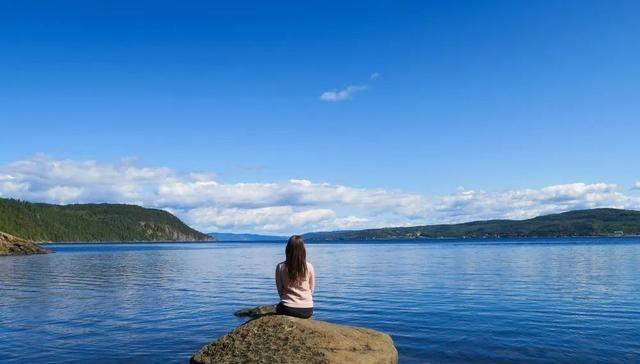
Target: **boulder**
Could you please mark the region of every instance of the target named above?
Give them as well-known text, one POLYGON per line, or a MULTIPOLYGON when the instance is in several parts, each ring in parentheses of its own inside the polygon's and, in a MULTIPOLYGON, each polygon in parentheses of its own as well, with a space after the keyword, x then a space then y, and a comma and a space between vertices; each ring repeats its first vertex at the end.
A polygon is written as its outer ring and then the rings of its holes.
POLYGON ((12 235, 2 232, 0 232, 0 256, 9 255, 41 254, 50 253, 50 251, 41 247, 35 242, 16 237, 12 235))
POLYGON ((271 363, 321 363, 325 364, 340 363, 366 363, 377 364, 398 363, 398 354, 390 336, 370 329, 340 325, 311 319, 300 319, 288 316, 270 315, 249 321, 212 343, 201 348, 191 359, 191 364, 271 363))

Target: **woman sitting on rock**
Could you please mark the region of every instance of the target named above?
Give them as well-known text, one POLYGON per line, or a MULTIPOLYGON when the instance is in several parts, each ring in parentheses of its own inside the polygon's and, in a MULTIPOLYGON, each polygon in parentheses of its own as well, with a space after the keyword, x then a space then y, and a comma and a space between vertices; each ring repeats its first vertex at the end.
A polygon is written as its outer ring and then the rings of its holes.
POLYGON ((276 308, 277 314, 286 315, 302 318, 310 318, 313 313, 313 294, 315 283, 315 274, 313 265, 306 261, 306 251, 302 237, 298 235, 294 235, 289 238, 285 251, 286 260, 277 265, 275 274, 275 278, 277 290, 280 297, 280 301, 276 308))

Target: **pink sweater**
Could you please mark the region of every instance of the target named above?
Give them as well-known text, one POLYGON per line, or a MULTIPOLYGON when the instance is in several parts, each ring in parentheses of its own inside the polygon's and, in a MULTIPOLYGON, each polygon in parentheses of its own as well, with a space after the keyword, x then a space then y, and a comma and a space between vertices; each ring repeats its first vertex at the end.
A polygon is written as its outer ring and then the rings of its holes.
POLYGON ((313 265, 307 261, 307 267, 308 273, 306 278, 294 284, 289 281, 289 279, 286 264, 283 262, 277 265, 275 275, 276 285, 281 302, 286 306, 296 308, 308 308, 313 307, 313 300, 312 296, 315 286, 315 273, 313 265))

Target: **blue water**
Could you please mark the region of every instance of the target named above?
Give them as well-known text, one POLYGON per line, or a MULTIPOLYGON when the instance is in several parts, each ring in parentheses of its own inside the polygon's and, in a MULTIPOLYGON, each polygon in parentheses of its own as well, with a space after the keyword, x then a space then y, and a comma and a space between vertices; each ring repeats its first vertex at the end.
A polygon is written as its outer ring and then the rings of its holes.
MULTIPOLYGON (((640 239, 615 238, 607 239, 585 239, 470 241, 308 244, 308 257, 317 270, 316 319, 369 327, 390 333, 397 345, 402 363, 509 363, 640 363, 640 239)), ((284 244, 266 243, 234 243, 170 244, 49 245, 56 254, 0 258, 0 363, 47 362, 84 362, 101 363, 124 362, 186 363, 193 352, 243 322, 231 314, 238 308, 277 301, 272 277, 276 263, 283 259, 284 244)))

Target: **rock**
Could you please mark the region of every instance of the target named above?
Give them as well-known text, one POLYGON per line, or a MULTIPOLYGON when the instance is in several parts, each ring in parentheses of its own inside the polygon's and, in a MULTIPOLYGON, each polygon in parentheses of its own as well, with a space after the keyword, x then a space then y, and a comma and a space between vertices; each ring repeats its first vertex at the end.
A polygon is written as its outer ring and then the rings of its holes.
POLYGON ((248 316, 253 319, 269 315, 276 315, 276 305, 264 305, 253 308, 247 308, 236 311, 234 315, 239 317, 248 316))
POLYGON ((50 253, 50 251, 41 247, 35 242, 16 237, 12 235, 2 232, 0 232, 0 256, 11 255, 41 254, 50 253))
POLYGON ((398 363, 398 353, 389 335, 369 329, 333 324, 326 322, 308 319, 300 319, 288 316, 272 315, 249 321, 231 332, 199 350, 191 359, 191 364, 210 364, 215 363, 226 364, 239 363, 308 363, 312 364, 357 363, 398 363))

